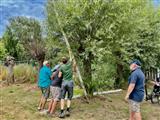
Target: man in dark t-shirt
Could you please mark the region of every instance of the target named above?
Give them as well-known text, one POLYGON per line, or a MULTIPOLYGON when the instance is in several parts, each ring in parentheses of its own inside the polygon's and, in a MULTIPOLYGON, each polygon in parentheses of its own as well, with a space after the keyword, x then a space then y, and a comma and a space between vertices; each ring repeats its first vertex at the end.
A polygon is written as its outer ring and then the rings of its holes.
POLYGON ((145 78, 144 74, 141 69, 141 64, 139 60, 134 60, 130 63, 131 75, 129 77, 128 81, 129 87, 128 85, 128 89, 125 99, 125 101, 129 102, 130 112, 130 119, 128 120, 141 120, 142 118, 141 119, 140 108, 140 103, 143 101, 144 97, 144 88, 145 78))
POLYGON ((52 98, 49 104, 48 111, 47 111, 49 115, 52 115, 50 116, 54 115, 54 114, 56 107, 57 104, 59 100, 60 101, 61 86, 62 82, 62 77, 59 78, 58 76, 59 72, 60 65, 56 65, 53 70, 53 75, 52 73, 51 80, 52 80, 51 83, 50 87, 50 91, 52 98))

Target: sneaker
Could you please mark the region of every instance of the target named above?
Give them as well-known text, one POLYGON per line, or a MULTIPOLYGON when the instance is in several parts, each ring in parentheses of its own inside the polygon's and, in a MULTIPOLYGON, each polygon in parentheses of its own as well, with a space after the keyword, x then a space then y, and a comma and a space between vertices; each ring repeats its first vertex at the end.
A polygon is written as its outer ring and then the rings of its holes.
POLYGON ((69 117, 70 115, 70 111, 66 111, 66 116, 69 117))
POLYGON ((59 118, 64 118, 65 116, 64 112, 62 112, 61 114, 60 112, 59 118))
POLYGON ((56 115, 51 113, 49 113, 48 115, 47 113, 48 117, 52 117, 50 118, 55 117, 56 117, 56 115))
POLYGON ((42 115, 47 115, 48 111, 49 110, 43 110, 39 112, 41 116, 42 115))
POLYGON ((39 107, 36 109, 39 111, 42 109, 39 107))
POLYGON ((47 112, 46 110, 48 116, 50 113, 47 109, 47 112))

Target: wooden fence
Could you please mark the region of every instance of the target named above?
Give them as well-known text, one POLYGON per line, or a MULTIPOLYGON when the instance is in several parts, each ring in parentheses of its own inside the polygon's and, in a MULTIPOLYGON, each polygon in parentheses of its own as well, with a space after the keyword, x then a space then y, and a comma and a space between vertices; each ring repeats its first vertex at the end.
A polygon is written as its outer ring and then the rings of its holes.
POLYGON ((145 74, 146 80, 155 80, 160 77, 160 69, 158 68, 149 68, 151 69, 145 70, 145 74))

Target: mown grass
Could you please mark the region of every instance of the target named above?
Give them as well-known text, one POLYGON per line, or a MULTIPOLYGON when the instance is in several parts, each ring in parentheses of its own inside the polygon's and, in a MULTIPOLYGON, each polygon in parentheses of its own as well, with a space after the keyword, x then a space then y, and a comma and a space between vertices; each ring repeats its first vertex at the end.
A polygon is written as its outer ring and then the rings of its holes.
MULTIPOLYGON (((1 108, 0 111, 0 118, 3 120, 48 120, 52 119, 55 120, 59 120, 59 118, 51 118, 47 116, 41 116, 37 110, 37 105, 39 100, 40 94, 40 90, 33 84, 22 84, 18 85, 14 85, 7 87, 5 87, 1 88, 0 93, 1 98, 0 101, 1 108)), ((70 118, 65 118, 68 120, 127 120, 129 115, 128 108, 128 104, 124 102, 123 97, 124 99, 125 92, 120 93, 101 96, 97 96, 91 99, 89 104, 87 103, 82 99, 74 99, 72 103, 71 116, 70 118)), ((150 102, 144 102, 142 105, 142 112, 143 120, 160 120, 160 116, 159 112, 160 110, 160 106, 151 104, 150 102)), ((77 87, 74 94, 81 94, 83 90, 79 90, 77 87)))

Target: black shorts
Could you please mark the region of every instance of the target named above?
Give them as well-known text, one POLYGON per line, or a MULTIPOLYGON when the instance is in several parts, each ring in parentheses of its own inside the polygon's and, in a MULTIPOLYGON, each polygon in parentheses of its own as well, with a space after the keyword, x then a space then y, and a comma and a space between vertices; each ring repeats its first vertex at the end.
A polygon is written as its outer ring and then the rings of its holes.
POLYGON ((61 99, 65 99, 66 94, 68 94, 68 99, 71 100, 73 96, 73 87, 74 85, 72 80, 70 81, 64 81, 62 82, 61 93, 61 99))
POLYGON ((48 99, 49 97, 50 91, 50 87, 46 88, 40 87, 42 94, 44 97, 44 98, 48 99))

